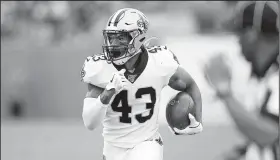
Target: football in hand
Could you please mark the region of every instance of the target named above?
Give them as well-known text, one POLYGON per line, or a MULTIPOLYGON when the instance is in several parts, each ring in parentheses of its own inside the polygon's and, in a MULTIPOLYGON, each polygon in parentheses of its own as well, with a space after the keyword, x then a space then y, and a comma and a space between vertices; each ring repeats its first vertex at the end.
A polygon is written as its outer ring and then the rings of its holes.
POLYGON ((180 130, 185 129, 189 124, 190 126, 189 114, 190 112, 193 116, 194 114, 194 102, 190 95, 184 92, 180 92, 177 94, 172 98, 171 99, 167 105, 166 110, 166 118, 167 122, 172 129, 175 127, 180 130))

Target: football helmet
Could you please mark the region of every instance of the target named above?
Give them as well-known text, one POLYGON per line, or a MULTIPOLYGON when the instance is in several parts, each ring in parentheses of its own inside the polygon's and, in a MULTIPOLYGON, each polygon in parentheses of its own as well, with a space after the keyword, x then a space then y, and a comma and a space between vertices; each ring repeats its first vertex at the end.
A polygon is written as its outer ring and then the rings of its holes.
POLYGON ((279 3, 275 1, 241 1, 237 3, 234 14, 228 22, 228 26, 231 26, 233 30, 237 34, 239 38, 239 42, 243 56, 252 66, 252 75, 262 79, 266 74, 269 69, 273 66, 279 66, 279 63, 277 62, 277 58, 279 55, 279 3))
POLYGON ((230 21, 226 21, 226 25, 232 29, 236 31, 241 31, 241 32, 248 28, 254 28, 256 31, 266 33, 275 33, 279 34, 279 7, 278 2, 274 1, 241 1, 237 3, 233 16, 228 20, 230 21))
POLYGON ((147 30, 148 30, 149 22, 147 18, 143 13, 138 10, 130 8, 125 8, 119 10, 112 15, 109 19, 103 32, 104 40, 103 51, 108 61, 110 61, 117 65, 122 65, 128 61, 131 58, 137 54, 140 53, 141 47, 145 42, 147 30), (119 43, 115 42, 113 41, 118 41, 119 43))

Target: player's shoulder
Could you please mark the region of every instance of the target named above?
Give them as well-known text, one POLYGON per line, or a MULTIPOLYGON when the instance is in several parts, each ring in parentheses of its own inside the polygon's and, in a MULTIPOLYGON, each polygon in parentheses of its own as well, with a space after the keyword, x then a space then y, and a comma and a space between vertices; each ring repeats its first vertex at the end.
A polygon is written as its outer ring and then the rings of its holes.
POLYGON ((167 54, 173 52, 168 48, 166 47, 168 46, 162 45, 158 45, 156 46, 150 46, 146 48, 146 49, 149 54, 149 55, 156 56, 162 56, 160 57, 164 56, 169 55, 167 54))
POLYGON ((154 46, 146 48, 149 55, 149 56, 154 58, 157 62, 162 63, 170 63, 175 62, 179 64, 178 58, 177 57, 172 51, 170 48, 164 45, 159 45, 161 46, 154 46))
POLYGON ((107 73, 103 71, 110 71, 111 66, 110 62, 108 62, 104 54, 94 54, 96 55, 89 56, 85 59, 80 73, 81 75, 81 80, 86 83, 88 83, 99 86, 99 87, 103 87, 104 86, 100 86, 103 82, 107 80, 103 80, 104 74, 106 74, 107 73))

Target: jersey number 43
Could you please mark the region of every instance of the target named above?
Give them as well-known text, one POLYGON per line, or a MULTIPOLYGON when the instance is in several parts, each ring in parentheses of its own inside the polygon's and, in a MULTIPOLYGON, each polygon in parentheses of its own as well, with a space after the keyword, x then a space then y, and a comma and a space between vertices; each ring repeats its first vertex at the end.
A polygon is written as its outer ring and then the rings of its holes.
MULTIPOLYGON (((129 106, 128 101, 128 92, 127 90, 123 90, 118 94, 116 95, 111 105, 112 106, 112 110, 116 112, 121 112, 122 114, 119 119, 121 123, 131 123, 132 118, 129 116, 129 112, 130 114, 132 110, 131 106, 129 106), (118 107, 118 106, 121 101, 122 106, 120 107, 118 107)), ((150 95, 151 99, 151 103, 146 103, 146 109, 150 109, 150 111, 148 115, 146 116, 141 115, 143 114, 139 114, 135 115, 135 119, 140 123, 143 123, 150 119, 152 116, 154 111, 154 107, 156 100, 156 94, 155 89, 151 87, 146 87, 148 88, 141 88, 136 91, 135 96, 137 99, 142 97, 142 96, 147 94, 150 95)))

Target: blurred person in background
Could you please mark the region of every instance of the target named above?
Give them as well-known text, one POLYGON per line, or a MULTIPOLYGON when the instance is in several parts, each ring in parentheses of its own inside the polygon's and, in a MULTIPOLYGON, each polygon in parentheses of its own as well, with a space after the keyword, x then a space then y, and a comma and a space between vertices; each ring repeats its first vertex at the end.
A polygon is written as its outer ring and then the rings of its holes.
POLYGON ((16 2, 10 1, 4 1, 6 2, 1 1, 1 38, 4 38, 12 36, 15 32, 16 27, 14 18, 15 16, 16 4, 17 6, 16 2))
POLYGON ((96 20, 96 16, 94 12, 94 10, 97 10, 94 8, 97 4, 94 2, 73 2, 76 6, 74 11, 75 15, 74 13, 75 18, 74 19, 76 27, 77 25, 78 32, 83 31, 81 32, 86 32, 90 30, 93 22, 96 20))
POLYGON ((68 26, 69 24, 67 23, 68 17, 70 17, 71 10, 70 9, 69 2, 65 1, 40 1, 35 4, 33 9, 32 11, 33 23, 37 21, 38 22, 42 22, 51 28, 52 32, 51 39, 52 44, 56 44, 62 40, 67 34, 68 30, 68 26))
POLYGON ((201 95, 198 87, 193 79, 180 65, 175 55, 165 46, 159 46, 147 47, 150 39, 148 39, 146 34, 149 26, 149 22, 146 16, 141 12, 135 9, 125 8, 117 11, 110 17, 103 32, 104 38, 103 54, 87 57, 81 72, 82 81, 88 85, 88 91, 84 100, 82 117, 85 125, 89 130, 94 130, 103 120, 103 128, 104 146, 103 150, 104 160, 163 160, 163 143, 159 131, 158 117, 160 105, 160 95, 163 88, 168 85, 175 90, 186 92, 193 98, 195 105, 195 114, 189 116, 191 121, 190 125, 183 130, 174 129, 174 132, 179 135, 191 135, 200 133, 203 129, 201 122, 202 118, 202 106, 201 95))
POLYGON ((48 4, 48 12, 44 20, 45 20, 45 22, 51 26, 53 30, 53 38, 54 42, 57 42, 63 39, 66 33, 65 33, 66 31, 64 26, 66 20, 69 15, 69 5, 67 1, 50 1, 48 4))
MULTIPOLYGON (((233 76, 239 76, 232 74, 232 69, 229 68, 228 59, 220 55, 213 57, 210 62, 205 68, 205 76, 209 83, 215 90, 217 95, 224 103, 229 113, 236 125, 239 131, 244 135, 247 140, 246 144, 238 147, 226 154, 222 159, 229 160, 279 160, 279 121, 279 3, 275 1, 246 1, 238 2, 236 6, 236 12, 228 25, 231 26, 238 35, 242 53, 244 58, 250 67, 250 71, 248 78, 244 85, 243 92, 236 96, 232 88, 233 76), (252 110, 248 109, 250 106, 252 110)), ((231 64, 231 67, 238 67, 234 64, 231 64)), ((245 69, 239 72, 245 72, 245 69)))

